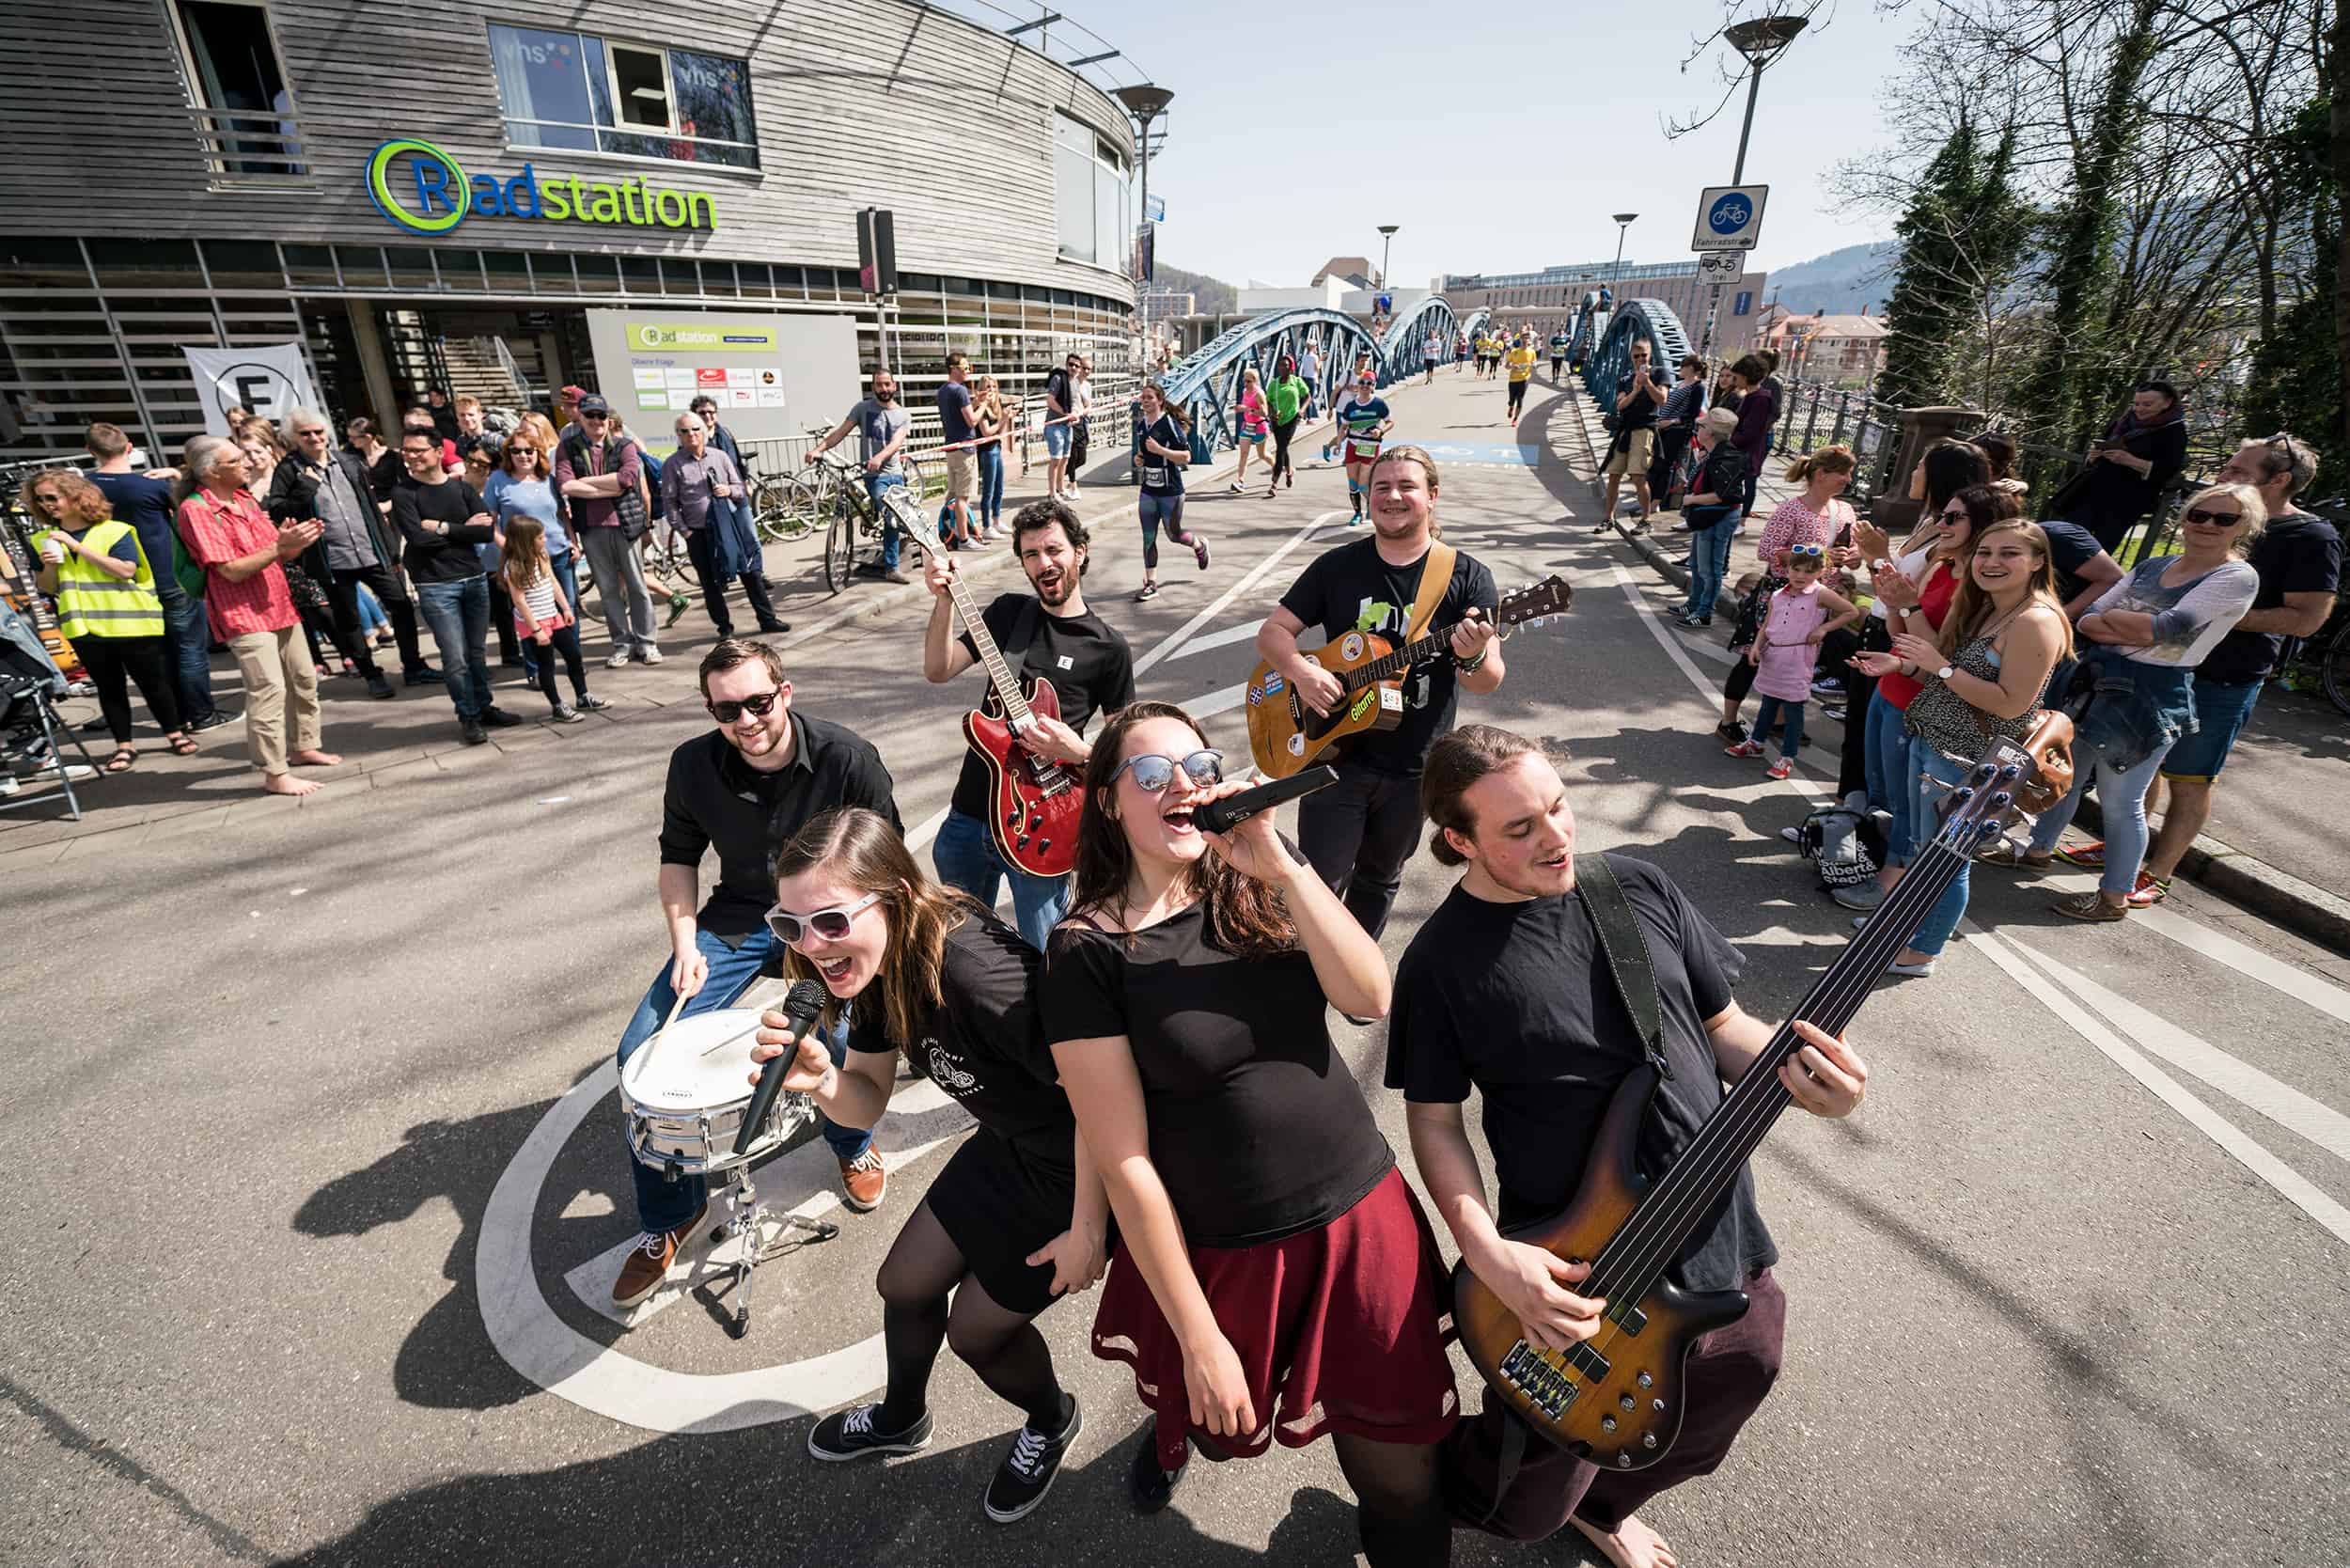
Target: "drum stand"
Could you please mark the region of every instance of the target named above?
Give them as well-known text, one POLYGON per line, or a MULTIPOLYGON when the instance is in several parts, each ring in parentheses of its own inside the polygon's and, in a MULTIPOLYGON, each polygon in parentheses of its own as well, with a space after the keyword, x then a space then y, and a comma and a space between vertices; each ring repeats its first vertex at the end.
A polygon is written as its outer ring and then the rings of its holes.
MULTIPOLYGON (((758 1263, 778 1253, 793 1241, 826 1241, 838 1236, 838 1225, 787 1211, 771 1212, 760 1202, 751 1171, 751 1159, 734 1163, 729 1172, 728 1197, 732 1207, 728 1222, 712 1231, 713 1243, 736 1239, 734 1309, 727 1327, 731 1338, 744 1339, 749 1330, 752 1278, 758 1263), (761 1245, 761 1225, 772 1222, 780 1232, 773 1245, 761 1245)), ((806 1094, 792 1093, 781 1097, 772 1118, 786 1140, 803 1125, 813 1123, 818 1116, 812 1102, 806 1094)))

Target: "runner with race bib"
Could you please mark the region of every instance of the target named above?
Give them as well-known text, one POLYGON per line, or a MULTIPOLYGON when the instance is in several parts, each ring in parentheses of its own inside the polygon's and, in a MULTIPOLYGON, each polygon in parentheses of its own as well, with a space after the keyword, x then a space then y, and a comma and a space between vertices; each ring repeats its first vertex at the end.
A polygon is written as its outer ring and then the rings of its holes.
POLYGON ((1337 413, 1354 521, 1361 521, 1364 515, 1371 468, 1379 455, 1381 439, 1392 427, 1392 416, 1386 400, 1376 395, 1376 376, 1367 368, 1358 373, 1355 389, 1347 404, 1337 413))

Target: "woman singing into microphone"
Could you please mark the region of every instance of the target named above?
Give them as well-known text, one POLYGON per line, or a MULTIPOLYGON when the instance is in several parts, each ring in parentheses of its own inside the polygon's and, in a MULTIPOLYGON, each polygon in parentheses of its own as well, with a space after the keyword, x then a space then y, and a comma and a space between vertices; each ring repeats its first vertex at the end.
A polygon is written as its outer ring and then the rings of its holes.
POLYGON ((1130 1484, 1138 1510, 1162 1508, 1185 1466, 1187 1440, 1214 1460, 1263 1453, 1272 1439, 1298 1448, 1327 1433, 1358 1503, 1358 1533, 1372 1568, 1446 1562, 1450 1542, 1434 1447, 1455 1425, 1457 1400, 1439 1325, 1444 1277, 1433 1235, 1326 1026, 1328 1009, 1376 1018, 1388 1007, 1391 975, 1379 949, 1305 861, 1276 836, 1269 812, 1211 836, 1192 822, 1195 808, 1236 792, 1198 728, 1179 707, 1139 700, 1120 711, 1096 741, 1088 765, 1072 917, 1055 931, 1040 995, 1049 1042, 1081 1132, 1104 1175, 1121 1237, 1092 1334, 1096 1356, 1127 1362, 1156 1422, 1136 1451, 1130 1484))
MULTIPOLYGON (((982 1499, 989 1518, 1010 1524, 1041 1504, 1083 1421, 1075 1399, 1060 1388, 1048 1348, 1032 1322, 1061 1292, 1087 1290, 1103 1273, 1107 1205, 1042 1040, 1033 992, 1042 957, 1012 930, 964 894, 932 884, 883 816, 864 808, 835 808, 810 820, 777 858, 778 902, 766 918, 786 948, 790 975, 821 980, 835 1000, 817 1028, 799 1043, 782 1087, 807 1094, 841 1126, 871 1127, 888 1105, 899 1051, 923 1060, 931 1079, 975 1115, 980 1126, 951 1157, 895 1242, 879 1274, 888 1379, 885 1399, 828 1416, 812 1429, 807 1446, 821 1461, 920 1450, 932 1439, 925 1389, 939 1347, 947 1341, 995 1393, 1025 1411, 1026 1419, 982 1499), (853 999, 846 1066, 834 1070, 822 1043, 840 1004, 853 999)), ((780 1014, 767 1013, 753 1058, 763 1063, 791 1051, 780 1014)))

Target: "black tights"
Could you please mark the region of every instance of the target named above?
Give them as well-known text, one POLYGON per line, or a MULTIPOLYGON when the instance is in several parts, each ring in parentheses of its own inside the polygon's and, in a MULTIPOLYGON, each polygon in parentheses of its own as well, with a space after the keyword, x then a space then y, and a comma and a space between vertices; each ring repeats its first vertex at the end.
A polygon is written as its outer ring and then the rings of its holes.
POLYGON ((996 1303, 967 1270, 964 1259, 925 1201, 902 1228, 878 1275, 877 1287, 883 1298, 888 1388, 873 1423, 881 1432, 901 1432, 927 1410, 926 1388, 941 1343, 948 1344, 994 1393, 1024 1411, 1028 1426, 1046 1432, 1058 1431, 1066 1419, 1066 1401, 1054 1371, 1050 1351, 1029 1315, 1013 1312, 996 1303))
POLYGON ((1450 1561, 1451 1523, 1441 1487, 1437 1445, 1386 1443, 1358 1435, 1333 1434, 1333 1443, 1340 1467, 1356 1497, 1359 1539, 1371 1568, 1440 1568, 1450 1561))
POLYGON ((1272 426, 1275 447, 1273 463, 1269 478, 1277 481, 1286 474, 1294 479, 1290 451, 1292 438, 1300 421, 1296 416, 1285 422, 1275 420, 1272 426))
MULTIPOLYGON (((581 698, 587 697, 587 683, 576 626, 566 625, 551 629, 549 647, 562 661, 574 694, 581 698)), ((556 684, 554 658, 542 654, 536 659, 540 689, 552 706, 560 706, 556 684)))

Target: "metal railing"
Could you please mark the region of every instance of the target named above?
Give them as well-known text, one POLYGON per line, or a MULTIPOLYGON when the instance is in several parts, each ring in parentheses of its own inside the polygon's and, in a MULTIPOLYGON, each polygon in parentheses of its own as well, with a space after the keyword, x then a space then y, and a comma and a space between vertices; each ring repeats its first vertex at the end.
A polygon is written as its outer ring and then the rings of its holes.
MULTIPOLYGON (((1088 382, 1092 396, 1085 419, 1089 454, 1098 459, 1127 449, 1128 411, 1142 379, 1132 374, 1095 375, 1088 382)), ((762 438, 742 443, 744 458, 760 479, 791 475, 807 465, 818 442, 836 426, 825 423, 797 436, 762 438)), ((1042 394, 1005 400, 1013 423, 1010 447, 1018 453, 1024 469, 1037 462, 1048 411, 1042 394)), ((944 464, 938 461, 945 443, 939 415, 934 406, 913 408, 905 456, 926 463, 932 480, 944 478, 944 464)), ((854 456, 849 438, 838 448, 854 456)))
POLYGON ((309 172, 302 159, 302 146, 294 116, 279 111, 246 111, 196 107, 189 110, 201 147, 214 175, 236 180, 276 183, 309 179, 309 172))
POLYGON ((1782 380, 1787 398, 1774 433, 1776 455, 1802 456, 1831 446, 1843 445, 1853 449, 1857 466, 1847 496, 1859 508, 1895 488, 1897 481, 1891 471, 1901 444, 1902 411, 1858 391, 1813 383, 1782 380))

